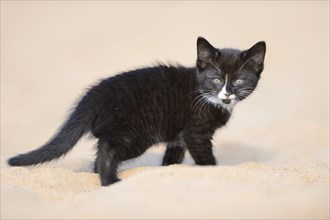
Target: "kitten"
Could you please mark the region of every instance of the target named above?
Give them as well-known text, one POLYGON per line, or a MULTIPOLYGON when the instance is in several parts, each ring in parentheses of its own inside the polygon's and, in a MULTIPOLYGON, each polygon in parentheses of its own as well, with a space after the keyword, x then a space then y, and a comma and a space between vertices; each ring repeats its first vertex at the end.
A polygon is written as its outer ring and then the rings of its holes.
POLYGON ((205 38, 199 37, 197 41, 197 58, 196 67, 190 68, 175 66, 158 65, 154 67, 139 69, 117 75, 103 80, 89 90, 78 103, 76 107, 57 133, 44 145, 40 148, 27 153, 9 159, 8 163, 13 166, 23 166, 39 164, 58 158, 68 153, 82 136, 89 132, 98 139, 97 153, 94 170, 100 176, 101 184, 105 186, 118 181, 116 170, 119 163, 140 156, 151 146, 160 142, 167 142, 167 147, 162 164, 168 165, 182 162, 186 148, 189 152, 197 165, 215 165, 216 161, 213 155, 211 139, 216 129, 226 124, 236 103, 244 99, 253 92, 256 87, 262 72, 266 48, 265 42, 259 42, 249 49, 242 51, 231 49, 215 49, 205 38))

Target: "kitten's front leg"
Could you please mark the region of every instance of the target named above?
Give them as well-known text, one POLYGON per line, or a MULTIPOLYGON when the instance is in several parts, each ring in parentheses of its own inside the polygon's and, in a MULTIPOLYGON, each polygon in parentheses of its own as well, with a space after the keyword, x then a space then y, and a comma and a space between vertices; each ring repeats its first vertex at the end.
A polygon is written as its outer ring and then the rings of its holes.
POLYGON ((183 145, 182 147, 181 144, 177 142, 171 142, 167 144, 167 146, 166 151, 164 156, 163 159, 162 165, 165 166, 173 164, 178 164, 182 163, 186 149, 183 145))
POLYGON ((187 145, 187 148, 192 157, 197 165, 216 165, 216 161, 214 155, 213 155, 211 138, 206 135, 204 136, 200 134, 196 135, 190 135, 185 138, 185 141, 187 145))

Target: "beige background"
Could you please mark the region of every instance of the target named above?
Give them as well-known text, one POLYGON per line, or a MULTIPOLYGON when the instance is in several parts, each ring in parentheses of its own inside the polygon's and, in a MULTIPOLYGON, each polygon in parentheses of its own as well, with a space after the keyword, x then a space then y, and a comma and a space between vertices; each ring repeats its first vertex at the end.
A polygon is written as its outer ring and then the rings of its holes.
MULTIPOLYGON (((173 2, 51 1, 1 1, 1 207, 1 218, 25 217, 34 218, 56 217, 61 218, 79 217, 92 218, 172 218, 329 218, 329 1, 229 2, 173 2), (34 169, 16 169, 6 167, 5 160, 9 157, 35 148, 46 142, 63 120, 69 110, 85 89, 101 78, 138 67, 152 65, 155 61, 176 62, 189 66, 194 65, 196 54, 195 44, 198 36, 204 36, 216 47, 233 47, 245 50, 262 39, 267 43, 265 69, 257 91, 247 100, 237 105, 232 118, 227 127, 217 132, 214 139, 215 153, 220 166, 209 168, 178 166, 158 168, 163 151, 162 147, 153 149, 139 159, 122 166, 124 181, 114 186, 99 189, 97 175, 90 173, 94 154, 93 147, 95 140, 82 140, 64 160, 34 169)), ((187 156, 184 164, 193 164, 191 158, 187 156)))

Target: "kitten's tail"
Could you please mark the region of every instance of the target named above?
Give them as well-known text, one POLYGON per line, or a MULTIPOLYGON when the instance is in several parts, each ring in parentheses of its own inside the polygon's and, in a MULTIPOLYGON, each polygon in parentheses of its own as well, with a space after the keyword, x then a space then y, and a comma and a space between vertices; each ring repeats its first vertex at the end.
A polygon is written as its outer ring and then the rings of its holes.
POLYGON ((34 165, 42 163, 56 159, 68 153, 82 136, 91 130, 92 124, 94 120, 94 117, 90 109, 88 110, 84 108, 85 106, 84 100, 82 100, 66 121, 59 130, 46 144, 39 148, 30 152, 23 154, 18 155, 9 159, 8 164, 12 166, 23 166, 34 165))

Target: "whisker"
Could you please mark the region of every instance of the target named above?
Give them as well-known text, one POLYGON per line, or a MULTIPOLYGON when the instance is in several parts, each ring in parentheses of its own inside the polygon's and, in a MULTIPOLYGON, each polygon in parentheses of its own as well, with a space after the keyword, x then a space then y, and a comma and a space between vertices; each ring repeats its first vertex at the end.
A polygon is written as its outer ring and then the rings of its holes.
POLYGON ((203 112, 201 111, 206 100, 204 96, 205 96, 205 94, 201 94, 194 99, 196 100, 195 103, 193 107, 193 111, 195 111, 199 113, 203 112))
POLYGON ((211 105, 214 106, 218 107, 217 105, 209 100, 208 99, 209 97, 213 97, 214 95, 214 91, 209 90, 211 91, 206 93, 201 94, 197 97, 195 98, 195 102, 193 108, 193 110, 199 113, 199 114, 208 109, 211 105))
POLYGON ((253 92, 251 91, 243 90, 245 91, 240 91, 236 94, 251 94, 253 92))
POLYGON ((236 92, 244 90, 251 90, 252 91, 256 88, 252 87, 244 87, 246 88, 241 88, 236 90, 236 92))

